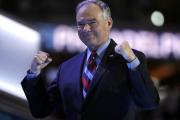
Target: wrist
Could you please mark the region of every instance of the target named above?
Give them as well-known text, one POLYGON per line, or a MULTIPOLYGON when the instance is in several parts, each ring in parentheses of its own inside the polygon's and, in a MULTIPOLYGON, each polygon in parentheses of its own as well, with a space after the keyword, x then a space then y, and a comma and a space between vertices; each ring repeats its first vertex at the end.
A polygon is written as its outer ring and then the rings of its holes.
POLYGON ((129 63, 130 63, 134 61, 137 57, 135 56, 131 57, 129 57, 129 58, 125 60, 129 63))
POLYGON ((36 75, 40 73, 40 69, 38 72, 38 70, 34 70, 30 69, 26 72, 29 74, 36 74, 36 75))

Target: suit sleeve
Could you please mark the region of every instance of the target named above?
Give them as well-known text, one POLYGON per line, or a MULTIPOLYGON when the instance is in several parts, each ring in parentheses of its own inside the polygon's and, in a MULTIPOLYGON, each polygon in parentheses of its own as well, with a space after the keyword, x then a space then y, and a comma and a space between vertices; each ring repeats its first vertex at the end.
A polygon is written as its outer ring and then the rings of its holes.
POLYGON ((26 77, 22 80, 21 84, 25 94, 28 101, 28 102, 32 115, 37 118, 41 118, 45 117, 49 115, 53 112, 58 111, 63 111, 62 108, 61 101, 60 92, 58 88, 58 80, 59 72, 58 72, 55 80, 53 82, 52 81, 48 87, 45 87, 45 84, 43 79, 43 75, 41 74, 35 78, 34 78, 30 80, 29 81, 26 77))
POLYGON ((129 73, 129 80, 131 92, 136 105, 137 105, 138 108, 147 109, 151 110, 157 108, 159 101, 159 96, 157 91, 152 81, 148 72, 147 65, 145 57, 146 56, 142 53, 137 53, 135 52, 136 55, 140 61, 140 65, 134 70, 130 69, 128 69, 129 73))

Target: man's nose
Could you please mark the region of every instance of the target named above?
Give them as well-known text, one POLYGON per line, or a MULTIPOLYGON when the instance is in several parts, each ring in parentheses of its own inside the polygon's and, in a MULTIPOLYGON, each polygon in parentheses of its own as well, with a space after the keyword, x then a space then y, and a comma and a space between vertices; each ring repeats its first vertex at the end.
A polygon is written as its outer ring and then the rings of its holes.
POLYGON ((91 31, 91 28, 89 24, 85 24, 83 30, 84 31, 91 31))

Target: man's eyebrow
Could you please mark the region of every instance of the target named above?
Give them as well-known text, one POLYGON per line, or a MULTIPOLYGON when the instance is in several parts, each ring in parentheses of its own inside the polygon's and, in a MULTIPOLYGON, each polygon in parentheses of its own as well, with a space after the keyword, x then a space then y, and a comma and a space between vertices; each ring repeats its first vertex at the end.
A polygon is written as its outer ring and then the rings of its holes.
POLYGON ((87 19, 89 20, 85 20, 77 21, 78 24, 82 24, 90 22, 96 22, 96 19, 87 19))

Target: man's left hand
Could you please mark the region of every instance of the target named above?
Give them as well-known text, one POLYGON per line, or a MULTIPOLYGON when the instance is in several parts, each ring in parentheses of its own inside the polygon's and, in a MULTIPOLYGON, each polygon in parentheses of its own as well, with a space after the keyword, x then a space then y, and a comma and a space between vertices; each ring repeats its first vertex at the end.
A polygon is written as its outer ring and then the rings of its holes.
POLYGON ((116 45, 115 50, 115 52, 123 56, 126 61, 130 62, 136 59, 136 57, 129 44, 127 41, 124 41, 120 44, 116 45))

